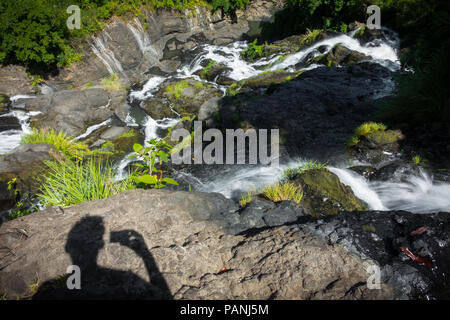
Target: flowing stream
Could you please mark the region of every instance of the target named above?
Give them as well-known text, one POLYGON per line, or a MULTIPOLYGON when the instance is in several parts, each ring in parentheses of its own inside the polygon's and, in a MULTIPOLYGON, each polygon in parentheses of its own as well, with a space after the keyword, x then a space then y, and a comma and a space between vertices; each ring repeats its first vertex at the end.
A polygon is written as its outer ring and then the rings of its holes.
MULTIPOLYGON (((379 64, 393 71, 401 70, 398 56, 399 42, 397 34, 387 29, 383 29, 382 38, 362 45, 355 37, 355 32, 339 35, 320 41, 305 49, 287 56, 275 54, 252 63, 247 62, 241 58, 240 52, 248 47, 248 43, 240 41, 226 46, 204 45, 196 49, 198 53, 190 63, 183 65, 171 76, 151 76, 141 89, 130 92, 129 101, 137 104, 152 97, 161 84, 171 79, 192 77, 203 82, 195 73, 203 68, 204 61, 211 60, 231 68, 228 77, 237 81, 252 77, 266 71, 283 69, 290 72, 323 67, 315 64, 305 67, 307 61, 319 55, 326 54, 337 44, 359 52, 371 57, 371 61, 379 64)), ((357 197, 365 201, 371 210, 405 210, 416 213, 429 212, 450 211, 450 184, 434 182, 432 177, 422 171, 420 176, 411 176, 407 182, 369 182, 356 173, 338 166, 329 168, 345 184, 351 187, 357 197)), ((241 193, 258 189, 281 179, 284 169, 301 165, 306 160, 301 159, 277 166, 225 166, 208 169, 206 165, 199 171, 208 171, 202 174, 178 172, 176 178, 192 186, 193 190, 221 193, 228 197, 237 198, 241 193)), ((161 133, 178 122, 180 118, 175 111, 172 118, 154 119, 148 115, 138 120, 131 112, 125 120, 127 126, 141 126, 145 135, 145 140, 161 137, 161 133)), ((109 36, 105 31, 102 37, 90 39, 92 51, 100 58, 110 73, 122 71, 122 67, 108 47, 109 36)), ((13 110, 14 115, 20 120, 22 131, 13 130, 0 133, 1 144, 0 153, 6 153, 19 144, 21 135, 29 131, 28 119, 30 114, 13 110)), ((148 37, 139 23, 128 25, 143 53, 154 51, 148 37)), ((123 179, 126 175, 126 168, 132 162, 126 155, 118 165, 117 179, 123 179)), ((91 127, 76 139, 82 139, 109 122, 105 122, 91 127)), ((390 94, 393 89, 393 81, 385 78, 386 88, 382 95, 390 94)), ((226 88, 214 82, 209 82, 225 93, 226 88)), ((18 99, 25 97, 14 97, 18 99)))

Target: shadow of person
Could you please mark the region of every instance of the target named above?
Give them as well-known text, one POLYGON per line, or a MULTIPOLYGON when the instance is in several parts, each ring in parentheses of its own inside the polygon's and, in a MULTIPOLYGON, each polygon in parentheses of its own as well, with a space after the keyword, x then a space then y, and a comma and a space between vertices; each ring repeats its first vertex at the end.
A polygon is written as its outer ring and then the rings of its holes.
MULTIPOLYGON (((143 260, 150 279, 149 283, 130 271, 123 271, 97 266, 98 253, 104 246, 103 236, 105 231, 102 218, 97 216, 91 216, 82 219, 74 225, 69 233, 65 249, 70 256, 74 265, 80 267, 80 289, 69 289, 67 285, 67 279, 73 276, 71 274, 47 281, 40 286, 33 299, 172 299, 171 294, 166 282, 159 270, 141 235, 133 230, 125 230, 117 232, 111 232, 109 241, 118 243, 131 249, 143 260)), ((68 283, 72 283, 71 278, 68 283)))

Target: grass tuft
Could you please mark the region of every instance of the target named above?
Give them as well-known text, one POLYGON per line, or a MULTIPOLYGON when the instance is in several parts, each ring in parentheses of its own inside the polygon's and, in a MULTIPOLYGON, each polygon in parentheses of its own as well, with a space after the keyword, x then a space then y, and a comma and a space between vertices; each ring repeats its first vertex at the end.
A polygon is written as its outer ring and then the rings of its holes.
POLYGON ((62 132, 57 132, 51 128, 44 128, 42 129, 33 129, 32 133, 23 136, 20 143, 22 144, 33 143, 45 143, 53 145, 56 149, 60 151, 67 156, 73 158, 78 158, 89 152, 88 146, 81 142, 76 142, 71 139, 73 138, 68 136, 62 132))
POLYGON ((347 143, 347 147, 352 147, 356 145, 360 142, 360 138, 377 131, 383 131, 387 130, 387 126, 386 125, 382 123, 370 122, 366 122, 361 125, 357 128, 355 129, 354 134, 349 140, 347 143))
POLYGON ((289 181, 295 179, 295 177, 305 171, 310 170, 316 170, 323 169, 327 167, 327 163, 323 163, 318 161, 309 160, 309 161, 298 167, 285 169, 283 172, 283 180, 285 181, 289 181))
POLYGON ((68 206, 78 204, 87 201, 103 199, 127 190, 134 189, 135 185, 131 177, 119 182, 114 182, 115 170, 108 162, 104 163, 101 159, 90 157, 89 159, 77 162, 67 161, 62 162, 52 161, 45 161, 48 169, 41 178, 41 185, 37 197, 45 207, 52 206, 68 206))
POLYGON ((119 91, 121 88, 118 75, 116 73, 112 73, 109 78, 102 79, 101 83, 107 91, 119 91))

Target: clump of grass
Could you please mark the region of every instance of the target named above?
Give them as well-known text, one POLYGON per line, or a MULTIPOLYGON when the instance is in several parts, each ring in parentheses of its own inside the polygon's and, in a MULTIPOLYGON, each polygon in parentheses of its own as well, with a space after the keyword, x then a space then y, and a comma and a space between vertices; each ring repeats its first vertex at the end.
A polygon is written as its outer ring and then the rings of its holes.
POLYGON ((295 179, 295 177, 305 171, 310 170, 317 170, 326 168, 328 164, 322 162, 310 160, 309 161, 300 166, 299 166, 295 168, 288 168, 283 171, 283 180, 287 181, 295 179))
POLYGON ((253 200, 255 193, 253 190, 252 192, 248 192, 242 195, 240 201, 239 200, 239 205, 244 208, 245 207, 250 204, 253 200))
POLYGON ((307 29, 307 32, 304 37, 300 40, 300 44, 303 45, 308 45, 316 41, 318 37, 322 32, 324 30, 319 29, 315 29, 313 30, 307 29))
POLYGON ((374 132, 379 131, 383 131, 387 130, 387 126, 382 123, 370 122, 366 122, 361 125, 357 128, 355 129, 354 134, 349 140, 347 143, 347 147, 352 147, 359 143, 360 142, 360 138, 374 132))
POLYGON ((204 78, 206 77, 208 72, 213 66, 217 64, 218 63, 212 60, 210 60, 207 66, 202 69, 201 73, 201 77, 204 78))
POLYGON ((41 185, 37 197, 45 207, 52 206, 68 206, 78 204, 87 201, 103 199, 127 190, 133 189, 135 186, 131 176, 124 180, 119 182, 114 181, 115 170, 110 163, 101 161, 101 159, 90 157, 89 159, 77 162, 67 161, 62 162, 52 161, 45 161, 48 169, 41 177, 41 185))
POLYGON ((73 137, 68 136, 63 132, 57 132, 51 128, 43 128, 41 129, 33 129, 32 133, 23 136, 20 143, 22 144, 31 143, 45 143, 53 145, 56 149, 60 151, 67 156, 73 158, 78 158, 89 152, 88 146, 81 142, 72 141, 73 137))
POLYGON ((271 186, 264 187, 263 193, 266 198, 274 202, 277 202, 291 200, 298 204, 300 203, 303 197, 303 192, 301 186, 295 184, 290 182, 286 182, 282 183, 277 183, 271 186))
POLYGON ((121 87, 119 81, 119 77, 116 73, 112 73, 109 77, 109 78, 102 79, 101 83, 107 91, 117 91, 121 89, 121 87))

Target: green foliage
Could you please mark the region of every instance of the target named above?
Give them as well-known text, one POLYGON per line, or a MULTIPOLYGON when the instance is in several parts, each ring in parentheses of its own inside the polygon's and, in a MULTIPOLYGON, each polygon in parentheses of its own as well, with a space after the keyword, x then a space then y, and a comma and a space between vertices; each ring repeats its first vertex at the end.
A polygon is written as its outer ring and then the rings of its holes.
POLYGON ((242 57, 249 61, 253 61, 258 59, 264 56, 263 52, 264 44, 258 45, 257 43, 258 39, 255 39, 254 41, 249 44, 247 49, 242 51, 241 53, 242 57))
POLYGON ((81 142, 72 141, 73 137, 68 137, 65 133, 61 132, 57 132, 51 128, 44 128, 42 129, 33 129, 32 133, 23 136, 20 143, 22 144, 31 143, 45 143, 53 145, 56 149, 60 151, 70 158, 79 158, 89 152, 87 145, 81 142))
POLYGON ((422 162, 423 164, 423 162, 422 158, 418 155, 416 155, 412 157, 412 160, 416 165, 420 165, 422 162))
POLYGON ((104 162, 99 158, 90 157, 81 161, 75 162, 67 160, 62 162, 52 161, 45 161, 48 169, 41 177, 41 183, 37 197, 45 207, 52 206, 68 206, 73 205, 87 201, 104 199, 121 192, 135 188, 134 180, 130 177, 118 182, 114 181, 115 170, 110 163, 104 162))
POLYGON ((161 164, 168 162, 168 154, 172 148, 171 145, 162 140, 153 139, 147 142, 149 146, 145 147, 137 143, 132 146, 136 154, 130 155, 130 158, 142 157, 144 164, 137 165, 142 168, 139 175, 135 175, 131 176, 137 184, 146 187, 152 187, 156 189, 163 188, 166 184, 179 185, 176 181, 167 177, 163 177, 164 170, 156 170, 155 164, 163 165, 161 164))
POLYGON ((318 161, 312 160, 310 160, 300 166, 293 168, 288 168, 283 171, 283 180, 286 181, 294 180, 297 176, 298 175, 308 170, 314 170, 323 169, 327 167, 327 163, 323 163, 318 161))
POLYGON ((318 37, 323 31, 322 29, 315 29, 313 30, 307 29, 307 33, 305 35, 302 39, 300 43, 302 45, 308 45, 316 41, 318 37))
POLYGON ((382 123, 370 122, 366 122, 361 125, 357 128, 355 129, 354 134, 349 140, 347 143, 347 147, 352 147, 356 145, 360 142, 360 138, 374 132, 379 131, 384 131, 388 128, 387 127, 386 125, 382 123))
POLYGON ((186 80, 180 80, 182 81, 178 81, 173 84, 167 86, 167 91, 171 97, 171 98, 178 99, 180 98, 184 90, 185 89, 189 87, 190 87, 189 82, 186 80))
POLYGON ((283 183, 277 183, 272 186, 266 186, 263 191, 264 196, 270 200, 274 202, 278 202, 282 201, 291 200, 299 204, 303 197, 303 192, 301 186, 295 184, 290 182, 285 182, 283 183))
POLYGON ((207 66, 203 68, 200 74, 200 77, 203 79, 205 79, 207 75, 207 74, 212 67, 218 63, 212 60, 211 60, 209 61, 207 66))
POLYGON ((102 79, 101 83, 107 91, 117 91, 121 89, 120 83, 119 81, 119 77, 116 73, 112 73, 108 78, 102 79))

